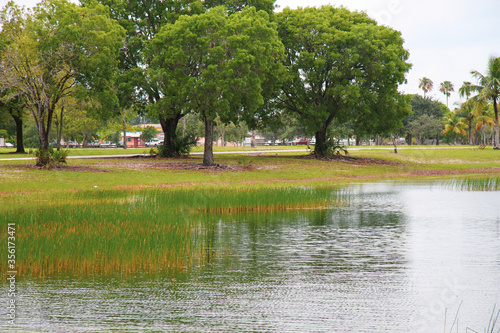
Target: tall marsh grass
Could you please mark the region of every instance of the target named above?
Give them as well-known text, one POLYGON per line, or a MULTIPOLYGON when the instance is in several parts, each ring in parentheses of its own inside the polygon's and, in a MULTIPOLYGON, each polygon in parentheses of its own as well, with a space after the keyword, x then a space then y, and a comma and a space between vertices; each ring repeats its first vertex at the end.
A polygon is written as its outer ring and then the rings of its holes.
MULTIPOLYGON (((0 216, 1 225, 16 223, 16 268, 19 276, 43 277, 61 274, 80 276, 105 276, 113 274, 133 274, 139 272, 156 273, 170 271, 186 270, 202 265, 210 254, 207 250, 207 235, 212 232, 213 218, 220 218, 220 214, 230 214, 240 212, 266 212, 293 209, 318 208, 333 208, 349 204, 349 194, 329 188, 296 187, 254 190, 217 190, 209 191, 153 189, 137 191, 99 190, 79 191, 55 201, 38 202, 35 206, 4 210, 0 216)), ((0 267, 4 278, 7 271, 7 251, 1 251, 0 256, 0 267)), ((3 232, 0 238, 1 243, 6 243, 7 232, 3 232)))
POLYGON ((453 190, 472 191, 496 191, 500 190, 500 176, 491 176, 489 177, 479 177, 467 178, 455 179, 450 181, 449 185, 453 190))

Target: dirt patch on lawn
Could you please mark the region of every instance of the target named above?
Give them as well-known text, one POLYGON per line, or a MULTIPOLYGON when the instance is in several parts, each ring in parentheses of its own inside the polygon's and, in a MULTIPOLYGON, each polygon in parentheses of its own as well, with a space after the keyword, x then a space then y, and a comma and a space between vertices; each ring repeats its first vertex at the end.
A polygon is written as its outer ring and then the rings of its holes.
POLYGON ((167 169, 174 170, 192 170, 221 172, 224 171, 234 171, 251 170, 248 168, 244 168, 240 166, 232 165, 221 164, 217 164, 210 166, 205 166, 201 163, 185 162, 161 162, 159 163, 154 163, 149 166, 149 168, 167 169))
POLYGON ((370 158, 356 157, 345 155, 336 155, 329 157, 320 157, 313 155, 299 155, 297 156, 291 156, 291 158, 301 159, 316 160, 331 162, 339 162, 353 164, 372 165, 395 166, 399 166, 403 165, 402 163, 393 161, 389 161, 378 159, 370 158))
POLYGON ((250 170, 250 168, 246 168, 234 165, 218 164, 211 166, 205 166, 201 163, 187 160, 179 161, 174 161, 166 159, 159 159, 147 160, 148 158, 138 160, 135 158, 130 160, 126 159, 117 160, 110 162, 100 163, 99 166, 106 168, 120 168, 124 169, 142 171, 154 169, 169 170, 178 170, 201 171, 215 172, 234 171, 250 170))
POLYGON ((92 167, 69 165, 59 165, 48 169, 44 167, 39 167, 33 164, 18 164, 0 165, 1 168, 7 168, 29 170, 42 170, 65 171, 81 172, 85 171, 94 172, 111 172, 115 169, 123 169, 141 171, 156 169, 167 170, 188 170, 214 172, 237 171, 243 171, 252 170, 253 168, 248 166, 246 167, 236 165, 216 164, 212 166, 205 166, 201 163, 200 163, 186 159, 182 161, 156 158, 142 157, 134 157, 130 158, 122 158, 114 160, 107 160, 103 162, 100 161, 94 164, 100 168, 92 167))
POLYGON ((107 172, 107 170, 90 167, 79 166, 65 165, 61 165, 55 166, 49 169, 31 164, 11 164, 7 165, 0 165, 0 168, 11 168, 15 169, 34 170, 44 170, 61 171, 84 172, 84 171, 95 172, 107 172))

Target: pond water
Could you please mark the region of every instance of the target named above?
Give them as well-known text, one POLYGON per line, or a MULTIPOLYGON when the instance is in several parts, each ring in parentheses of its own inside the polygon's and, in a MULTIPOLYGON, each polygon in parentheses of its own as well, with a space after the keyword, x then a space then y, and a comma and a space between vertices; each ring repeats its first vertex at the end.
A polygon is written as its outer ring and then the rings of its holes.
MULTIPOLYGON (((500 307, 500 192, 453 191, 437 184, 413 184, 381 183, 351 186, 351 206, 334 210, 302 210, 268 214, 244 214, 224 216, 210 224, 206 242, 206 262, 198 268, 179 273, 86 279, 63 277, 18 281, 17 326, 10 326, 3 320, 0 325, 0 331, 31 332, 164 332, 421 332, 466 331, 467 327, 482 333, 488 325, 494 306, 500 307)), ((5 305, 6 295, 2 292, 1 302, 5 305)), ((6 307, 1 308, 3 319, 6 307)))

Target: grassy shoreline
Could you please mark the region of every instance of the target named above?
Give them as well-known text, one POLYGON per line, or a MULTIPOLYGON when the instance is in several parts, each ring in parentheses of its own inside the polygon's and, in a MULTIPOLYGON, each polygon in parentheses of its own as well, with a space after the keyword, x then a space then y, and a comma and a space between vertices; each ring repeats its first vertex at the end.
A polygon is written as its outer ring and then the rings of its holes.
POLYGON ((345 160, 335 161, 319 160, 307 158, 309 151, 277 153, 263 151, 258 155, 246 156, 235 154, 215 155, 215 162, 228 168, 224 169, 201 169, 202 156, 194 156, 184 159, 127 158, 115 159, 70 159, 66 167, 59 170, 42 170, 34 168, 32 161, 12 161, 0 160, 0 200, 3 201, 12 196, 24 196, 36 193, 44 194, 53 193, 56 197, 62 193, 96 188, 103 189, 138 189, 155 187, 164 188, 176 188, 180 187, 208 189, 213 188, 270 188, 288 186, 342 185, 347 183, 386 180, 437 179, 460 176, 489 175, 500 175, 500 152, 492 150, 450 149, 403 149, 396 155, 391 150, 371 148, 352 150, 348 155, 359 159, 359 161, 345 160))
MULTIPOLYGON (((227 154, 216 156, 217 167, 202 168, 202 156, 194 156, 183 159, 133 158, 107 159, 74 159, 61 169, 50 170, 34 168, 32 161, 0 161, 0 221, 4 226, 15 221, 17 246, 23 249, 16 258, 16 268, 21 276, 44 277, 62 274, 81 276, 107 276, 113 274, 127 275, 139 272, 182 271, 199 265, 205 261, 206 243, 210 238, 210 223, 218 223, 217 216, 243 212, 276 212, 297 209, 329 209, 350 205, 349 193, 343 191, 342 186, 350 183, 386 180, 408 181, 478 176, 497 177, 491 180, 456 184, 455 188, 474 189, 485 185, 496 188, 500 182, 500 153, 492 150, 435 150, 407 149, 395 154, 388 150, 371 148, 351 151, 349 159, 333 160, 313 159, 308 152, 268 153, 250 156, 227 154)), ((5 273, 7 260, 5 252, 0 254, 0 267, 5 273)), ((3 233, 0 239, 5 242, 7 234, 3 233)))

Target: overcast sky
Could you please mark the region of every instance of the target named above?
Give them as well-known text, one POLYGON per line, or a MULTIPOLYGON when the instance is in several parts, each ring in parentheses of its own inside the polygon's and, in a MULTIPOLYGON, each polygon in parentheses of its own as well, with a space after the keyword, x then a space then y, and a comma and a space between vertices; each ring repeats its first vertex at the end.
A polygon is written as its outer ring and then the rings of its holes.
MULTIPOLYGON (((464 81, 474 81, 470 74, 470 70, 477 70, 483 73, 486 69, 488 59, 492 56, 500 57, 500 0, 337 0, 276 0, 278 7, 319 6, 329 4, 336 6, 344 6, 351 10, 365 11, 369 16, 377 20, 379 24, 385 24, 401 32, 405 42, 405 48, 410 51, 410 62, 414 65, 407 76, 408 84, 401 87, 401 91, 408 93, 423 93, 418 87, 419 78, 426 76, 434 82, 434 90, 428 95, 445 102, 445 96, 439 92, 439 84, 446 80, 451 81, 455 87, 455 92, 450 96, 449 106, 453 110, 453 103, 460 101, 457 91, 464 81)), ((14 0, 17 4, 31 7, 39 1, 35 0, 14 0)), ((0 0, 1 8, 6 4, 8 0, 0 0)))

